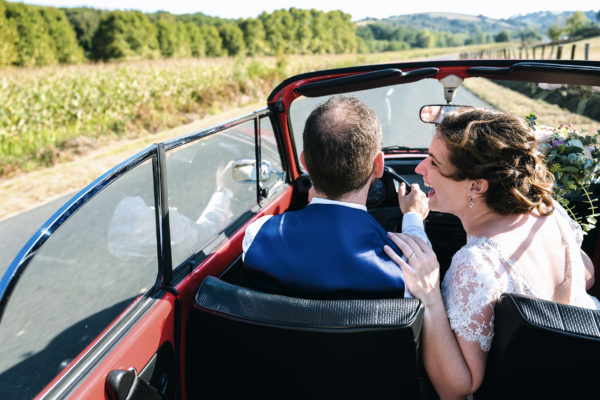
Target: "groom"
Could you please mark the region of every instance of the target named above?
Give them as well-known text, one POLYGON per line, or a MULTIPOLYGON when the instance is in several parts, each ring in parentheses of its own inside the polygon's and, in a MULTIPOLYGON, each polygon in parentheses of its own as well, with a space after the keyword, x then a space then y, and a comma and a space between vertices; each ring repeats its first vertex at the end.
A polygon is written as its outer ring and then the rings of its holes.
MULTIPOLYGON (((309 174, 313 183, 311 203, 302 210, 289 212, 274 216, 264 216, 247 226, 243 243, 244 268, 252 286, 265 291, 305 298, 368 298, 401 297, 406 293, 401 269, 382 251, 385 243, 398 251, 378 222, 367 212, 366 202, 369 189, 383 174, 384 156, 381 150, 383 139, 380 123, 372 110, 355 97, 337 96, 318 106, 308 117, 303 134, 304 150, 300 157, 300 161, 309 174)), ((402 231, 419 237, 427 241, 422 222, 428 212, 427 199, 421 190, 412 190, 408 195, 403 184, 399 188, 399 202, 403 212, 402 231)))

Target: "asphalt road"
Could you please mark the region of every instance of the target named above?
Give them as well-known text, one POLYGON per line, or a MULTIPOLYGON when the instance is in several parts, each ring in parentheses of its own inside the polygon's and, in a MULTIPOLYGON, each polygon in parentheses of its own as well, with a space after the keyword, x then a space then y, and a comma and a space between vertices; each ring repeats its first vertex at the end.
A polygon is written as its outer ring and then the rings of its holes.
POLYGON ((0 276, 3 274, 17 254, 35 232, 65 203, 69 200, 73 193, 69 193, 43 205, 4 220, 0 221, 0 276))

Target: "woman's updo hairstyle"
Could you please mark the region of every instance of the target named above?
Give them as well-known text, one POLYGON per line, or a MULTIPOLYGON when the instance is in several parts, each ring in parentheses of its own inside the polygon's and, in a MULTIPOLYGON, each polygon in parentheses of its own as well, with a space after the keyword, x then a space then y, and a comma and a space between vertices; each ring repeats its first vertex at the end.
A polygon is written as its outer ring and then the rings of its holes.
POLYGON ((449 150, 449 159, 457 171, 447 177, 457 181, 483 179, 488 180, 488 189, 484 196, 488 206, 497 213, 503 215, 527 213, 536 208, 541 215, 549 215, 553 210, 551 194, 554 181, 553 175, 549 172, 536 149, 536 139, 532 130, 524 120, 508 113, 499 112, 482 109, 469 109, 465 111, 448 114, 438 126, 437 133, 445 142, 449 150))

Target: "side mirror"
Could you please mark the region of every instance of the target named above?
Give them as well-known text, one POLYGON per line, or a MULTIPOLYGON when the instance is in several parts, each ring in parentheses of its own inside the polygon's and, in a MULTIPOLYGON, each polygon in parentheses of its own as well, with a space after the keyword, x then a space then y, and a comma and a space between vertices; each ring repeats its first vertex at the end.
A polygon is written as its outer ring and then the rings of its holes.
MULTIPOLYGON (((233 173, 233 179, 238 182, 256 182, 257 178, 257 174, 256 161, 253 159, 239 159, 234 161, 232 173, 233 173)), ((263 160, 261 164, 259 176, 261 181, 267 181, 271 178, 271 173, 274 172, 271 168, 270 162, 263 160)))
POLYGON ((439 124, 448 113, 465 110, 465 109, 474 108, 470 106, 456 105, 426 105, 420 108, 420 118, 422 122, 428 123, 439 124))

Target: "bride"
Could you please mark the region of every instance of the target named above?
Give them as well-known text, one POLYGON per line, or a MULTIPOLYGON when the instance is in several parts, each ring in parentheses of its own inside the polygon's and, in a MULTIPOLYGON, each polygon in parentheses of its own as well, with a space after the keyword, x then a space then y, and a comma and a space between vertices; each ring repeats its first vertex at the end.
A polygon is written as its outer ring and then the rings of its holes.
POLYGON ((478 109, 447 115, 438 128, 429 148, 429 156, 415 168, 432 190, 428 193, 430 209, 454 214, 459 217, 467 234, 467 243, 454 256, 440 289, 439 280, 439 264, 430 246, 420 239, 404 234, 388 234, 406 256, 406 262, 387 246, 383 249, 402 269, 409 291, 424 303, 423 354, 426 370, 441 399, 464 398, 478 389, 483 379, 487 356, 493 337, 494 305, 503 292, 511 292, 588 308, 600 308, 599 301, 585 292, 593 283, 593 263, 581 249, 582 231, 561 206, 551 199, 553 177, 538 156, 535 136, 525 121, 510 114, 478 109))

